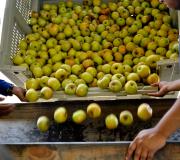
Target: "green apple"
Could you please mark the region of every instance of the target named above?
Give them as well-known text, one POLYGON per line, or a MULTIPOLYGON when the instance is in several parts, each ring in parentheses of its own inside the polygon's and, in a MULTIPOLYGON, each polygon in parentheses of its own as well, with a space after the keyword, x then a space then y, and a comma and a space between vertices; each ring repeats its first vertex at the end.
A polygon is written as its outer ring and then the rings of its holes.
POLYGON ((31 88, 35 89, 35 90, 39 89, 40 85, 39 81, 36 79, 34 78, 30 78, 26 80, 25 83, 25 87, 27 90, 31 88))
POLYGON ((146 59, 146 64, 151 68, 156 68, 157 64, 157 60, 158 62, 160 60, 160 56, 158 55, 149 55, 146 59))
POLYGON ((103 78, 98 79, 97 84, 99 88, 104 89, 108 88, 110 80, 110 78, 106 76, 101 77, 103 78))
POLYGON ((118 119, 115 114, 114 114, 110 113, 112 114, 107 115, 105 119, 105 124, 107 129, 111 129, 109 130, 116 129, 118 126, 118 119))
POLYGON ((122 85, 120 81, 115 79, 113 80, 111 80, 109 84, 109 87, 110 91, 114 92, 118 92, 122 89, 122 85))
POLYGON ((34 102, 38 100, 39 98, 39 94, 35 89, 31 88, 27 90, 26 93, 25 97, 27 101, 32 102, 34 102))
POLYGON ((86 82, 82 79, 76 79, 74 82, 77 87, 79 84, 86 84, 86 82))
POLYGON ((99 104, 95 103, 90 103, 87 107, 87 115, 91 118, 97 118, 101 116, 101 108, 99 104))
POLYGON ((52 48, 56 46, 57 44, 57 40, 54 38, 49 38, 46 42, 47 49, 48 48, 52 48))
POLYGON ((91 83, 93 80, 93 75, 92 75, 88 72, 83 72, 80 76, 81 80, 82 79, 87 83, 91 83))
POLYGON ((67 111, 65 107, 58 107, 54 112, 54 119, 56 123, 63 123, 67 121, 68 115, 67 111))
POLYGON ((145 65, 140 65, 137 67, 137 71, 138 75, 142 78, 145 78, 149 76, 151 72, 150 67, 149 66, 144 64, 145 65))
POLYGON ((50 77, 47 82, 48 86, 51 88, 55 91, 56 91, 60 90, 61 84, 58 79, 54 77, 50 77))
POLYGON ((56 77, 59 81, 63 81, 68 75, 68 72, 64 69, 61 68, 59 69, 55 72, 55 79, 56 77))
POLYGON ((128 80, 130 81, 127 81, 124 87, 125 91, 129 94, 136 94, 138 90, 138 87, 136 82, 132 80, 128 80))
POLYGON ((66 84, 66 85, 64 89, 64 92, 69 95, 74 95, 76 92, 76 85, 73 83, 70 83, 66 84))
POLYGON ((111 73, 114 74, 119 73, 123 73, 123 64, 121 63, 114 63, 113 65, 112 63, 111 69, 111 73))
POLYGON ((53 97, 53 91, 50 87, 46 86, 44 86, 40 91, 41 97, 45 99, 49 99, 53 97))
POLYGON ((40 116, 37 121, 37 128, 42 132, 44 132, 48 131, 48 130, 50 126, 50 121, 48 117, 46 116, 40 116))
POLYGON ((107 64, 102 65, 102 72, 105 72, 103 73, 107 74, 111 72, 111 65, 107 63, 107 64))
POLYGON ((125 110, 120 113, 119 118, 120 123, 124 125, 124 126, 128 126, 132 125, 133 121, 133 116, 131 112, 127 110, 125 110))
POLYGON ((118 73, 114 74, 111 78, 111 80, 119 80, 121 82, 122 86, 124 86, 126 79, 124 75, 120 73, 118 73))
POLYGON ((16 54, 18 55, 14 55, 13 58, 13 62, 15 65, 19 65, 23 63, 24 63, 24 57, 20 55, 16 54))
POLYGON ((42 87, 47 86, 48 83, 47 83, 49 79, 49 77, 47 76, 42 76, 40 79, 40 86, 42 87))
POLYGON ((71 79, 67 78, 63 80, 62 83, 62 88, 65 89, 66 85, 70 83, 74 83, 73 82, 71 79))
POLYGON ((86 119, 86 114, 84 110, 79 109, 79 110, 74 111, 72 115, 72 118, 73 122, 77 123, 75 124, 80 124, 84 122, 86 119))
POLYGON ((132 80, 136 82, 139 82, 140 80, 140 75, 139 77, 138 73, 137 73, 132 72, 128 74, 127 77, 127 81, 132 80))
POLYGON ((86 70, 86 72, 90 73, 93 77, 96 77, 97 73, 97 71, 95 67, 88 67, 86 70))
POLYGON ((76 89, 76 95, 82 97, 87 95, 88 91, 88 86, 85 84, 79 84, 76 89))
POLYGON ((35 78, 39 78, 43 76, 43 71, 41 67, 34 67, 32 71, 33 74, 35 78))
POLYGON ((149 120, 152 116, 153 111, 150 105, 146 103, 143 103, 138 106, 137 114, 140 119, 144 121, 145 121, 149 120))
POLYGON ((83 65, 75 64, 74 64, 71 69, 71 72, 76 75, 80 75, 81 74, 83 69, 82 66, 83 65))

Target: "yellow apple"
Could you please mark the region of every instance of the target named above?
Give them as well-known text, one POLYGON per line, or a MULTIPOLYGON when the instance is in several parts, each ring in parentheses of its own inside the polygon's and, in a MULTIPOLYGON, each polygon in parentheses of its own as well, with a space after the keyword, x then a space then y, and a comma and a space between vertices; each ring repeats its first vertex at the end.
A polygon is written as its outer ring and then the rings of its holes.
POLYGON ((131 112, 127 110, 125 110, 121 112, 119 116, 119 119, 120 123, 126 126, 128 126, 132 124, 133 122, 133 116, 131 112))
POLYGON ((56 109, 54 113, 54 118, 55 122, 59 123, 63 123, 67 120, 68 116, 67 111, 65 107, 60 107, 56 109))
POLYGON ((100 117, 101 113, 101 108, 99 104, 96 103, 92 103, 88 105, 87 108, 87 112, 88 116, 92 118, 96 118, 100 117))
POLYGON ((107 128, 111 130, 112 129, 116 129, 118 126, 118 118, 115 116, 117 115, 115 115, 111 113, 112 114, 107 115, 105 119, 105 124, 107 128))
POLYGON ((49 118, 46 116, 40 116, 37 121, 37 127, 41 132, 45 132, 49 129, 50 123, 49 118))
POLYGON ((153 111, 149 104, 145 103, 143 103, 139 105, 137 112, 138 117, 142 120, 145 121, 149 120, 152 116, 153 111))

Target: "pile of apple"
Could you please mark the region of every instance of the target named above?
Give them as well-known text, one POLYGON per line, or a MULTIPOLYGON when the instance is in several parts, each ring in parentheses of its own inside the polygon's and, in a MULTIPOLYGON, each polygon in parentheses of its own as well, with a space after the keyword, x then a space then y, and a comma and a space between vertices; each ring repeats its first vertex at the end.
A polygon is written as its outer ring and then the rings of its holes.
MULTIPOLYGON (((81 124, 88 118, 96 119, 100 117, 102 113, 101 106, 97 103, 90 103, 87 107, 86 111, 82 110, 84 109, 79 109, 73 112, 71 116, 71 120, 76 124, 81 124)), ((119 115, 119 120, 117 117, 114 113, 107 114, 104 121, 106 128, 112 130, 112 129, 116 129, 118 127, 119 123, 122 125, 127 126, 127 127, 132 125, 134 121, 133 116, 133 114, 128 110, 122 110, 119 115)), ((143 103, 138 106, 137 113, 138 118, 143 121, 147 121, 152 117, 152 113, 153 111, 150 105, 146 103, 143 103)), ((62 106, 60 107, 58 107, 54 112, 54 120, 57 124, 61 124, 66 122, 68 120, 68 116, 70 117, 68 114, 66 107, 62 106)), ((50 119, 46 116, 40 116, 37 121, 37 127, 41 132, 45 132, 49 129, 50 125, 50 119)))
POLYGON ((124 90, 129 94, 136 94, 138 89, 138 84, 143 83, 148 85, 159 81, 159 77, 156 68, 156 62, 166 58, 177 60, 178 56, 178 30, 172 27, 172 21, 168 9, 165 4, 161 3, 157 0, 146 1, 142 0, 119 0, 118 3, 111 2, 105 3, 100 0, 85 0, 80 4, 68 0, 65 2, 60 2, 57 4, 44 4, 39 12, 32 12, 29 23, 32 28, 32 32, 19 42, 17 53, 12 58, 14 65, 25 66, 32 72, 32 78, 28 79, 25 85, 27 92, 27 99, 30 101, 35 101, 40 97, 47 99, 52 97, 54 91, 64 90, 65 93, 69 95, 86 96, 88 92, 88 87, 98 87, 101 89, 108 89, 113 92, 117 92, 124 90), (41 94, 35 93, 39 90, 41 94))

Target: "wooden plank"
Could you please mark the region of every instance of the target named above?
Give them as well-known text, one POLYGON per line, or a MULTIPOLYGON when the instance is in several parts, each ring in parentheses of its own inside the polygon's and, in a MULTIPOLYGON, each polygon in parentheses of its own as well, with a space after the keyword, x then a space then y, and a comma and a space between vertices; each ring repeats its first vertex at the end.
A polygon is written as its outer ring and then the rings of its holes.
MULTIPOLYGON (((10 152, 16 160, 123 160, 128 146, 130 144, 115 144, 107 145, 109 144, 99 145, 94 145, 90 144, 92 145, 39 145, 23 146, 19 145, 11 146, 7 146, 10 152)), ((169 144, 161 150, 157 152, 153 160, 180 160, 180 144, 169 144)))

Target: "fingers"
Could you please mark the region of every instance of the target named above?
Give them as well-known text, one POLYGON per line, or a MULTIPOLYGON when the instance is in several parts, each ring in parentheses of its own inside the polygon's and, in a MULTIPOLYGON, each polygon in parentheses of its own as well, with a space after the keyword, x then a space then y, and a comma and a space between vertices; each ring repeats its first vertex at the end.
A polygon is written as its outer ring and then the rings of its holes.
POLYGON ((140 146, 136 148, 135 153, 134 160, 140 160, 142 149, 142 147, 140 146))
POLYGON ((147 160, 153 160, 154 154, 153 152, 149 152, 147 158, 147 160))
POLYGON ((2 97, 0 97, 0 101, 3 101, 5 99, 2 97))
POLYGON ((159 85, 159 82, 151 84, 151 86, 156 87, 160 86, 159 85))
POLYGON ((131 156, 132 157, 134 150, 135 152, 136 146, 136 144, 134 140, 132 143, 131 141, 131 145, 130 143, 126 156, 125 160, 130 160, 131 156))
POLYGON ((148 150, 147 149, 143 149, 140 155, 140 160, 146 160, 148 157, 148 150))

